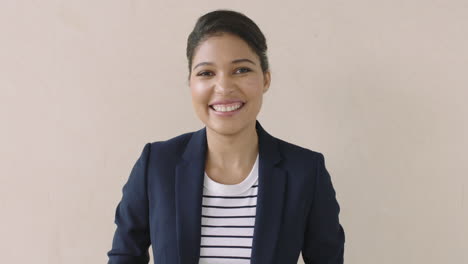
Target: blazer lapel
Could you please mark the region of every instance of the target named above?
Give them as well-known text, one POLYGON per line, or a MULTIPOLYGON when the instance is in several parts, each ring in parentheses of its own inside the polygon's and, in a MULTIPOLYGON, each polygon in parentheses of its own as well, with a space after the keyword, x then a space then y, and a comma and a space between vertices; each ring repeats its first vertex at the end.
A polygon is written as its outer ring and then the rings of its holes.
POLYGON ((205 161, 207 146, 206 131, 206 127, 195 132, 192 136, 186 147, 182 160, 176 167, 175 191, 176 211, 176 225, 179 260, 179 264, 198 264, 200 252, 201 230, 201 210, 205 165, 205 161))
POLYGON ((277 139, 273 137, 264 130, 257 120, 256 125, 259 141, 259 177, 257 203, 256 215, 253 242, 252 251, 251 264, 257 264, 274 263, 274 255, 277 250, 277 245, 281 223, 287 174, 282 168, 276 165, 280 162, 281 158, 279 147, 277 139))
MULTIPOLYGON (((176 210, 176 225, 179 260, 179 264, 195 264, 199 263, 201 234, 201 210, 206 153, 207 149, 206 126, 193 134, 187 145, 182 159, 176 166, 175 192, 176 210)), ((251 264, 273 263, 281 223, 287 173, 282 168, 275 166, 282 160, 277 140, 266 132, 257 120, 256 126, 259 143, 259 182, 256 215, 252 249, 251 264)))

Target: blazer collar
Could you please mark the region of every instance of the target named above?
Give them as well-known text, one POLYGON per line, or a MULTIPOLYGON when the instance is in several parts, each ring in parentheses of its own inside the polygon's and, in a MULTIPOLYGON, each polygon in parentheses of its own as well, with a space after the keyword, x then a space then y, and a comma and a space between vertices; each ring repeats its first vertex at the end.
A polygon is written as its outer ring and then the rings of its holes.
MULTIPOLYGON (((259 147, 259 182, 257 198, 257 205, 251 259, 251 264, 273 263, 278 241, 281 223, 287 172, 277 165, 282 160, 278 140, 265 131, 257 119, 256 125, 259 147)), ((207 149, 206 127, 193 133, 187 144, 181 160, 176 167, 175 191, 176 211, 176 225, 179 260, 179 264, 198 264, 200 253, 201 229, 201 210, 205 164, 205 160, 207 149)))

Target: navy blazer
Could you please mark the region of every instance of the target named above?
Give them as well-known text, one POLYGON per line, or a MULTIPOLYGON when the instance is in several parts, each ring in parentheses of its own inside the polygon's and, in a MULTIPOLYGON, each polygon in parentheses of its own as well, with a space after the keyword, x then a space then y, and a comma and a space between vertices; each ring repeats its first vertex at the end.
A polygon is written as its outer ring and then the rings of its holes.
MULTIPOLYGON (((107 252, 110 264, 137 264, 149 262, 148 247, 152 244, 154 264, 198 264, 200 252, 201 230, 201 213, 205 160, 207 150, 206 127, 197 131, 183 134, 165 141, 147 143, 131 171, 129 178, 122 190, 123 196, 116 209, 115 220, 117 227, 113 239, 111 250, 107 252)), ((251 259, 251 264, 297 264, 301 250, 305 263, 316 264, 338 264, 343 262, 345 235, 339 220, 340 209, 330 177, 325 166, 323 154, 284 141, 272 136, 265 131, 257 120, 256 125, 259 147, 259 178, 257 204, 251 259)))

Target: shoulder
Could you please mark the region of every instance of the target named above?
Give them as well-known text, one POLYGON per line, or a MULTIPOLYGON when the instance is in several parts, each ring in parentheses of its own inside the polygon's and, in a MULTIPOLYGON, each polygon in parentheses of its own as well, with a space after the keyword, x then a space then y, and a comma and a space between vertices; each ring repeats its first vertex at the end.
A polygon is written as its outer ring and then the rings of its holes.
POLYGON ((281 166, 290 172, 290 180, 296 184, 296 186, 303 186, 297 188, 313 188, 314 185, 324 165, 324 155, 320 152, 318 150, 309 148, 277 138, 276 139, 279 151, 282 157, 281 166))
POLYGON ((155 141, 147 143, 147 145, 151 150, 151 156, 168 157, 170 156, 175 157, 179 157, 184 151, 187 144, 192 136, 196 132, 194 131, 190 132, 184 133, 165 140, 155 141))
POLYGON ((281 155, 283 159, 283 166, 292 170, 297 174, 302 175, 308 175, 306 176, 315 175, 324 165, 324 157, 323 153, 315 149, 312 149, 293 143, 277 138, 276 138, 281 155))
POLYGON ((308 148, 277 138, 274 138, 278 141, 279 147, 285 158, 296 158, 303 159, 307 161, 311 161, 312 160, 316 161, 322 159, 323 159, 323 154, 319 151, 308 148))

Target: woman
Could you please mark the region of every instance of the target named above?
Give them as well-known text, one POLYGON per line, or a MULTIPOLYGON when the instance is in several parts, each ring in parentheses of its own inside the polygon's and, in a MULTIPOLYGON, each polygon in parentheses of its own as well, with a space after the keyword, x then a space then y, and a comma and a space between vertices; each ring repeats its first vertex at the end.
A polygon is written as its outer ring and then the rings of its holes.
POLYGON ((338 217, 340 211, 330 177, 325 167, 323 154, 278 139, 267 133, 256 119, 261 107, 263 94, 269 89, 271 77, 266 54, 267 48, 265 37, 255 23, 243 14, 227 10, 217 10, 200 17, 188 39, 187 54, 189 69, 189 83, 194 108, 197 115, 206 126, 198 131, 183 134, 166 141, 147 143, 135 165, 123 190, 123 196, 116 210, 115 221, 117 225, 111 249, 108 253, 110 263, 149 263, 148 249, 151 243, 156 264, 169 263, 180 264, 219 263, 290 264, 297 263, 301 250, 305 262, 318 264, 343 263, 344 243, 344 232, 338 217))

